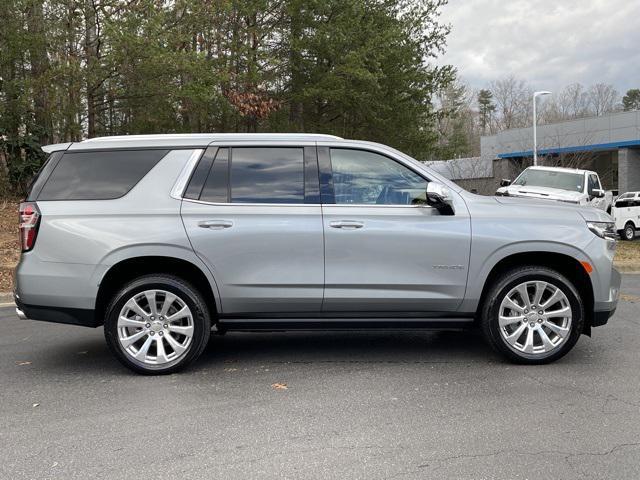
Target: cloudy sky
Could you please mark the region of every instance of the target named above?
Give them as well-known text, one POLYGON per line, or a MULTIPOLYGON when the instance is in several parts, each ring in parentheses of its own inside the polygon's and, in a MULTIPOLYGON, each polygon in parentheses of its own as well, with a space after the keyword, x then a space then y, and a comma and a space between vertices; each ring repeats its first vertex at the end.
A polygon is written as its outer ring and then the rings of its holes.
POLYGON ((640 0, 450 0, 442 13, 443 22, 451 24, 452 30, 448 38, 447 54, 437 62, 455 65, 463 79, 473 87, 483 88, 490 80, 510 74, 514 74, 530 83, 533 88, 557 91, 567 84, 578 82, 588 85, 599 82, 611 83, 622 93, 631 88, 640 88, 640 0))

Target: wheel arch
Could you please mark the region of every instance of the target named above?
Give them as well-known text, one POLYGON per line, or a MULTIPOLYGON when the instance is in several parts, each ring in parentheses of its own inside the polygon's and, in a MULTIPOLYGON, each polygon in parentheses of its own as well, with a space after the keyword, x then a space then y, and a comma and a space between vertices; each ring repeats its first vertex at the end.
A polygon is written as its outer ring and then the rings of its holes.
POLYGON ((499 276, 505 272, 517 267, 526 265, 552 268, 566 277, 572 282, 584 301, 585 319, 583 333, 589 335, 593 317, 594 305, 594 290, 591 278, 579 260, 569 254, 545 251, 529 251, 510 254, 500 259, 491 269, 485 280, 476 312, 477 317, 480 313, 487 299, 486 295, 491 286, 499 276))
POLYGON ((203 267, 183 258, 158 255, 141 255, 123 259, 109 267, 100 280, 97 294, 94 314, 97 322, 102 325, 106 309, 112 296, 128 281, 146 274, 162 273, 174 275, 190 283, 201 292, 214 314, 218 314, 220 303, 217 288, 212 276, 203 267))

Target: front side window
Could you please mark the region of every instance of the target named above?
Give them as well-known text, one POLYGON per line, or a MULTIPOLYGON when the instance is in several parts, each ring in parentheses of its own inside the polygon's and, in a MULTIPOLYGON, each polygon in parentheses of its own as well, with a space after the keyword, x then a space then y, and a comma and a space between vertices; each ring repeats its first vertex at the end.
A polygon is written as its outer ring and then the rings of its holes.
POLYGON ((426 196, 427 180, 403 165, 385 156, 373 152, 351 149, 330 149, 333 184, 336 204, 406 205, 426 204, 426 196))
POLYGON ((304 203, 304 161, 303 148, 275 147, 249 147, 247 148, 233 148, 231 162, 231 203, 304 203))
POLYGON ((591 174, 590 176, 589 174, 589 179, 588 190, 589 194, 592 194, 594 189, 600 189, 600 185, 599 180, 597 176, 593 174, 591 174))
POLYGON ((54 168, 38 195, 38 200, 100 200, 120 198, 131 190, 168 152, 167 150, 115 150, 113 151, 79 152, 66 152, 54 168))

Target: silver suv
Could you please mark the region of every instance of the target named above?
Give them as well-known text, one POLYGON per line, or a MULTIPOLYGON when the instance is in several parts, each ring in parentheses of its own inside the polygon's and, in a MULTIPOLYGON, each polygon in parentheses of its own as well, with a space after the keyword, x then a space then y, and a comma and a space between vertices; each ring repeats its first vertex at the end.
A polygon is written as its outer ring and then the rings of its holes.
POLYGON ((141 374, 173 373, 196 359, 205 350, 211 331, 360 328, 479 327, 490 344, 511 361, 531 364, 548 363, 563 356, 593 327, 605 324, 616 308, 621 278, 612 265, 615 247, 612 219, 602 211, 549 201, 472 195, 403 153, 386 146, 323 135, 291 134, 197 134, 112 137, 46 147, 50 156, 20 208, 20 228, 23 252, 16 273, 15 298, 20 318, 104 328, 108 347, 123 364, 141 374))

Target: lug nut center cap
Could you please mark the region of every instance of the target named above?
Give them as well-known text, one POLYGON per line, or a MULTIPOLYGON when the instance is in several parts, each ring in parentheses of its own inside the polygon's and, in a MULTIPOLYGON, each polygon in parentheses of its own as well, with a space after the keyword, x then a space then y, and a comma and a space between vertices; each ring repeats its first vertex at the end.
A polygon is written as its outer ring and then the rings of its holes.
POLYGON ((152 332, 159 332, 163 330, 163 326, 162 322, 158 321, 153 321, 150 328, 152 332))

